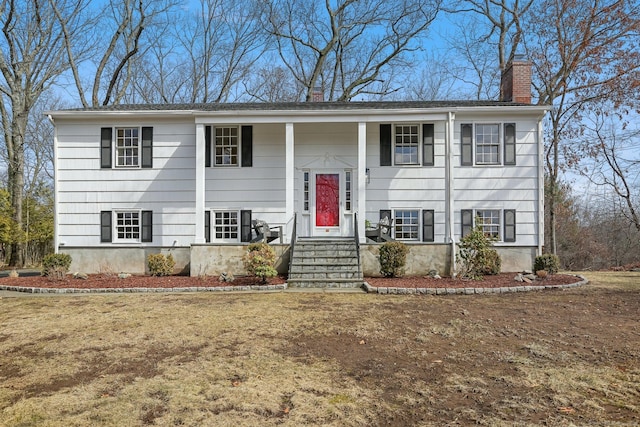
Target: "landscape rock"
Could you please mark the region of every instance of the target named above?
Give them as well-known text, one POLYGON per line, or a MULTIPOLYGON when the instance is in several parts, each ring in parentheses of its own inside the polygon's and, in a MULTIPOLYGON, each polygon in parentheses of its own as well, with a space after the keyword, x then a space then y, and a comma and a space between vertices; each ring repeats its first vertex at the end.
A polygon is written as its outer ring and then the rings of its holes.
POLYGON ((514 277, 514 281, 519 282, 524 282, 524 278, 522 274, 518 274, 514 277))
POLYGON ((86 280, 88 279, 88 275, 85 273, 80 272, 76 272, 73 274, 73 278, 82 280, 86 280))
POLYGON ((118 274, 118 277, 121 279, 125 279, 131 277, 131 274, 122 272, 118 274))

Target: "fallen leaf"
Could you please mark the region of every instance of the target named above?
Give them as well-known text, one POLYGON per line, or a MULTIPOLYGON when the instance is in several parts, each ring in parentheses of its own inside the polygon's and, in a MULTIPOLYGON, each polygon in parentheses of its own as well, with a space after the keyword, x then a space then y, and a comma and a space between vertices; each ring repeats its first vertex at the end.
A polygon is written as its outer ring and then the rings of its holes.
POLYGON ((236 380, 237 381, 233 381, 232 384, 233 387, 236 387, 240 385, 240 382, 236 380))
POLYGON ((443 361, 441 360, 434 360, 433 363, 443 363, 443 361))
POLYGON ((283 410, 284 415, 285 414, 288 414, 290 412, 290 408, 289 407, 285 407, 283 410))
POLYGON ((571 407, 560 407, 558 410, 563 413, 571 413, 575 412, 575 409, 571 407))
POLYGON ((362 340, 358 343, 361 345, 362 345, 366 344, 365 340, 362 340))

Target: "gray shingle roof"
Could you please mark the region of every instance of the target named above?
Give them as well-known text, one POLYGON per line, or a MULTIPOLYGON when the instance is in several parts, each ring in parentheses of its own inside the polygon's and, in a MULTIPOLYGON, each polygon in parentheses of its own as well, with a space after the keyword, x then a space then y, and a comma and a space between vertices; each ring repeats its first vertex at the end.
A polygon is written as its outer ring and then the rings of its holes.
POLYGON ((507 106, 518 107, 532 106, 528 104, 498 101, 453 101, 383 101, 365 102, 361 101, 353 102, 303 102, 249 103, 190 103, 168 104, 124 104, 83 108, 73 108, 65 111, 170 111, 200 111, 204 112, 227 111, 289 111, 294 110, 305 111, 350 110, 413 109, 476 107, 503 107, 507 106))

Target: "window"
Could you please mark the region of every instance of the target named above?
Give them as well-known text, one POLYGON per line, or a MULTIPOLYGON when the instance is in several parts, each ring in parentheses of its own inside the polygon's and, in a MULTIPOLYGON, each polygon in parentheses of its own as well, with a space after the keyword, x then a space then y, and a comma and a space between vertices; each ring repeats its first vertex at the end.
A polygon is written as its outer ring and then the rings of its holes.
POLYGON ((215 166, 238 166, 239 150, 239 142, 238 127, 233 126, 231 127, 215 127, 215 140, 214 163, 215 166))
POLYGON ((460 137, 461 141, 461 166, 484 165, 516 165, 516 131, 514 123, 506 123, 502 126, 495 123, 480 123, 475 125, 467 124, 462 124, 460 137))
POLYGON ((238 211, 218 211, 214 213, 214 231, 216 240, 224 240, 237 241, 239 236, 239 230, 238 211))
POLYGON ((395 165, 415 165, 419 164, 419 138, 418 125, 395 125, 395 165))
POLYGON ((138 240, 140 237, 140 212, 116 212, 116 238, 119 240, 138 240))
POLYGON ((482 226, 482 230, 485 236, 496 239, 500 239, 500 210, 477 210, 475 215, 476 225, 482 226))
POLYGON ((345 210, 347 211, 351 211, 352 207, 352 172, 350 171, 345 171, 345 210))
POLYGON ((100 217, 100 223, 101 229, 100 234, 101 242, 111 242, 113 241, 123 243, 153 242, 153 215, 152 211, 130 210, 126 211, 102 211, 100 217))
POLYGON ((100 168, 111 169, 115 158, 115 167, 120 168, 153 168, 153 127, 119 127, 115 128, 115 138, 112 139, 114 128, 108 128, 101 128, 100 163, 100 168))
POLYGON ((116 128, 116 167, 131 167, 139 165, 139 129, 137 128, 116 128))
POLYGON ((481 165, 486 164, 500 164, 500 159, 499 155, 500 151, 500 128, 498 124, 477 124, 475 129, 476 131, 475 140, 476 156, 475 163, 481 165))
POLYGON ((304 204, 303 209, 306 213, 307 212, 309 211, 310 185, 310 173, 307 171, 305 171, 303 176, 304 180, 304 204))
POLYGON ((419 240, 419 210, 396 210, 394 218, 394 236, 396 240, 419 240))
POLYGON ((470 233, 474 226, 480 226, 485 236, 506 242, 516 242, 516 211, 512 209, 499 210, 491 209, 483 209, 481 210, 462 210, 461 215, 462 235, 463 237, 470 233))

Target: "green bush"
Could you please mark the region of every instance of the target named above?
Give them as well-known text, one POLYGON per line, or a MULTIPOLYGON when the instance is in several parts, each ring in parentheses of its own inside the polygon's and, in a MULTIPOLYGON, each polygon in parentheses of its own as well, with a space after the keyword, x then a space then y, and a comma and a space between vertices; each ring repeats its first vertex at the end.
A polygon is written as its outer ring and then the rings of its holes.
POLYGON ((152 276, 168 276, 172 274, 175 266, 175 262, 171 254, 165 256, 164 254, 150 254, 147 258, 147 262, 149 271, 152 276))
POLYGON ((62 280, 68 271, 72 261, 72 257, 68 254, 59 253, 57 254, 50 254, 46 256, 43 260, 43 268, 42 275, 47 277, 52 280, 62 280))
POLYGON ((543 254, 535 258, 533 271, 545 270, 549 274, 554 274, 558 272, 560 267, 560 261, 558 256, 553 254, 543 254))
POLYGON ((266 283, 268 278, 277 276, 277 272, 274 266, 276 259, 276 255, 274 249, 266 243, 262 242, 263 243, 253 243, 248 246, 248 251, 243 258, 244 267, 250 275, 258 277, 262 279, 262 283, 266 283))
POLYGON ((484 275, 495 275, 499 273, 501 268, 501 259, 496 250, 492 248, 492 239, 486 236, 483 231, 482 226, 478 225, 467 235, 461 239, 458 248, 458 257, 460 261, 458 268, 458 273, 461 277, 476 280, 481 280, 484 275))
POLYGON ((407 245, 401 242, 387 242, 380 247, 379 253, 380 271, 383 276, 388 277, 401 277, 404 273, 404 269, 406 262, 406 257, 409 251, 407 245))

